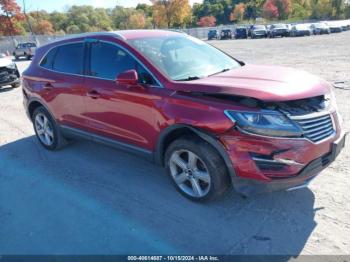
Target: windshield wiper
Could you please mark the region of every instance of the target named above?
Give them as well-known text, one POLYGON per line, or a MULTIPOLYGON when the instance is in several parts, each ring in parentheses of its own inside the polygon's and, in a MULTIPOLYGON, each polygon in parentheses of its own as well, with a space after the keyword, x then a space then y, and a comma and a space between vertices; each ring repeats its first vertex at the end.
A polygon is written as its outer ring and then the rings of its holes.
POLYGON ((221 73, 231 70, 230 68, 226 68, 218 72, 208 75, 209 76, 211 76, 221 73))
POLYGON ((188 81, 197 80, 201 78, 197 76, 189 76, 186 78, 182 79, 178 79, 175 81, 188 81))

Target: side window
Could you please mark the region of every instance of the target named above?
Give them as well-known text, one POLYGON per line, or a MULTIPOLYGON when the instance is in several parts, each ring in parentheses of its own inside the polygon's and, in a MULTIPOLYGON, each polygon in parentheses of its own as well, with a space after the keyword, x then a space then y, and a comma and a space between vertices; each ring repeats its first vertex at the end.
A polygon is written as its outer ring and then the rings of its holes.
POLYGON ((60 72, 75 74, 83 74, 84 47, 84 43, 72 43, 74 44, 70 44, 59 46, 53 61, 52 68, 54 70, 60 72))
POLYGON ((50 50, 43 59, 40 64, 40 66, 45 67, 43 68, 49 69, 51 70, 52 68, 53 60, 57 51, 57 48, 54 48, 50 50))
POLYGON ((145 84, 155 84, 153 79, 142 66, 138 64, 136 60, 132 57, 124 50, 114 45, 106 43, 100 42, 91 44, 90 71, 89 71, 91 76, 113 80, 121 73, 125 71, 134 69, 138 72, 139 78, 139 82, 145 84))

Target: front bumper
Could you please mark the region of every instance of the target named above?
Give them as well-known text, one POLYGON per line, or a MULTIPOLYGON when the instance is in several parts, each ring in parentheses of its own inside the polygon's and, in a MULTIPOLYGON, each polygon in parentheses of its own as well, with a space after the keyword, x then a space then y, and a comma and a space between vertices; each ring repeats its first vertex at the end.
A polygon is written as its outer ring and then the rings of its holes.
POLYGON ((338 140, 334 142, 332 147, 332 151, 327 154, 312 161, 306 166, 302 170, 299 174, 292 178, 273 180, 269 182, 265 182, 237 177, 233 179, 234 187, 236 191, 244 195, 249 196, 257 194, 283 190, 288 190, 288 191, 305 187, 323 170, 333 162, 341 151, 345 145, 345 135, 342 135, 338 140))
POLYGON ((8 85, 12 85, 15 84, 20 83, 20 77, 19 73, 17 69, 10 69, 5 67, 1 67, 3 68, 0 68, 0 87, 8 85))
POLYGON ((342 133, 337 123, 337 132, 330 137, 318 143, 303 138, 297 139, 291 139, 267 137, 263 137, 245 134, 237 130, 232 130, 230 134, 225 134, 219 138, 226 150, 233 165, 235 175, 232 179, 233 185, 236 191, 244 195, 251 195, 266 192, 289 189, 306 185, 318 174, 330 164, 334 161, 344 146, 346 134, 342 133))

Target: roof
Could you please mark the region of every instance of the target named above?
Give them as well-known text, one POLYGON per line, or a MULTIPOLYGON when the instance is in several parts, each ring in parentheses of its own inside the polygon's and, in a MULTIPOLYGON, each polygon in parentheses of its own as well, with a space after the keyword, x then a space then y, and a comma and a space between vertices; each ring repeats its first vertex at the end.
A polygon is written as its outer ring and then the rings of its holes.
POLYGON ((105 36, 113 36, 118 38, 122 40, 130 40, 134 39, 151 37, 168 36, 183 34, 182 32, 169 30, 120 30, 116 31, 96 32, 91 32, 71 35, 67 37, 64 37, 64 40, 78 38, 84 37, 105 36))

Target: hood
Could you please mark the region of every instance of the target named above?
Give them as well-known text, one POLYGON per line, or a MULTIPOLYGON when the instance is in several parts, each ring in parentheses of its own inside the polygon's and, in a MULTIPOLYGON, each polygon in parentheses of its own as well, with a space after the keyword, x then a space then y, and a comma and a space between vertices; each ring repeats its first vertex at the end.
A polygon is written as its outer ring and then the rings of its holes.
POLYGON ((0 67, 4 67, 9 65, 13 63, 13 62, 10 58, 6 57, 2 58, 0 58, 0 67))
POLYGON ((318 77, 304 71, 286 67, 274 66, 246 65, 239 68, 235 69, 208 77, 186 82, 178 82, 169 88, 179 91, 210 93, 213 94, 223 94, 256 98, 263 101, 284 101, 301 99, 323 95, 330 92, 330 84, 318 77))

